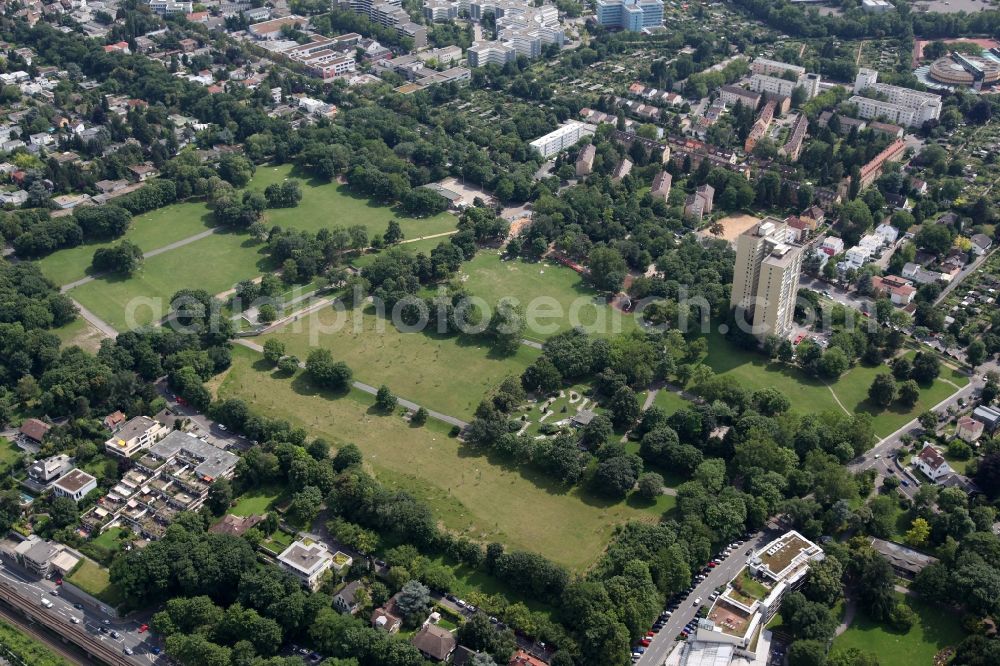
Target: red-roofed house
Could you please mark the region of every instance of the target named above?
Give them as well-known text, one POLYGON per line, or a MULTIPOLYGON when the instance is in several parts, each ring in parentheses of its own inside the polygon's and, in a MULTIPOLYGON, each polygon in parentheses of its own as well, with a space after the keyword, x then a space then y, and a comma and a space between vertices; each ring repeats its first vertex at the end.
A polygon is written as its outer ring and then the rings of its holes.
POLYGON ((29 418, 24 421, 19 430, 19 435, 22 442, 31 446, 37 446, 41 444, 45 436, 52 427, 36 418, 29 418))
POLYGON ((917 290, 908 279, 892 275, 888 275, 883 277, 875 275, 872 279, 872 286, 874 290, 885 293, 889 296, 892 303, 896 305, 903 306, 907 305, 912 302, 917 290))
POLYGON ((796 236, 795 241, 801 241, 806 238, 814 227, 812 221, 803 219, 794 215, 786 218, 785 221, 789 228, 794 229, 796 236))
POLYGON ((915 462, 920 471, 933 481, 952 473, 952 469, 945 460, 942 454, 929 444, 926 444, 922 450, 916 455, 915 462))
POLYGON ((526 652, 522 649, 519 649, 511 658, 508 666, 548 666, 547 662, 541 660, 526 652))
POLYGON ((192 12, 186 15, 186 19, 190 22, 194 22, 203 23, 207 22, 210 15, 208 11, 202 11, 198 12, 192 12))
POLYGON ((124 41, 119 41, 121 42, 104 46, 104 51, 107 53, 119 53, 130 54, 131 52, 128 43, 124 41))

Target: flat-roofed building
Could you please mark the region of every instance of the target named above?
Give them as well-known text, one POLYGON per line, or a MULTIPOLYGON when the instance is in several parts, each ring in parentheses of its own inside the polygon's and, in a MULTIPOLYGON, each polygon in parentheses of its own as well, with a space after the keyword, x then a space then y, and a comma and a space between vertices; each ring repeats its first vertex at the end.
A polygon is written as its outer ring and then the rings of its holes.
POLYGON ((73 469, 57 480, 52 484, 52 488, 55 495, 59 497, 65 497, 73 500, 74 502, 78 502, 90 492, 98 487, 96 478, 80 469, 73 469))
POLYGON ((635 32, 660 28, 663 23, 664 9, 662 0, 596 0, 595 5, 596 19, 599 25, 635 32))
POLYGON ((168 433, 169 429, 148 416, 137 416, 122 425, 105 443, 106 452, 119 457, 128 458, 142 450, 150 447, 155 441, 168 433))
POLYGON ((737 251, 730 304, 737 310, 737 315, 752 322, 752 332, 760 338, 770 334, 784 336, 790 332, 799 277, 801 270, 802 247, 792 241, 798 234, 783 222, 773 218, 767 218, 745 231, 737 240, 737 251))
POLYGON ((585 136, 593 136, 596 126, 573 120, 569 120, 556 130, 530 142, 531 147, 537 149, 542 156, 548 158, 572 146, 585 136))
POLYGON ((282 568, 299 578, 306 587, 313 591, 317 590, 321 584, 323 574, 333 566, 333 556, 323 543, 304 539, 295 542, 278 555, 277 559, 282 568))

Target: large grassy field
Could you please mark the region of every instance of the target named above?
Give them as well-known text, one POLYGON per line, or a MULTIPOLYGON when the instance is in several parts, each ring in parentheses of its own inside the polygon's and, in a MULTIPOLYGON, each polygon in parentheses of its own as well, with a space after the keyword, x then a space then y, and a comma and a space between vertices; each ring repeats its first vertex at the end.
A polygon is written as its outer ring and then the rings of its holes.
MULTIPOLYGON (((202 232, 214 226, 211 211, 204 202, 186 202, 172 205, 135 217, 129 229, 123 237, 139 246, 145 253, 202 232)), ((113 245, 122 239, 109 242, 91 242, 54 253, 38 261, 43 273, 56 284, 65 284, 85 276, 96 249, 113 245)))
POLYGON ((132 325, 143 326, 168 314, 170 297, 179 290, 185 288, 206 290, 213 295, 229 289, 242 279, 253 277, 270 268, 262 246, 245 235, 233 233, 218 233, 183 247, 147 259, 138 273, 127 279, 116 276, 103 277, 71 290, 70 295, 101 318, 119 330, 127 330, 132 325), (135 308, 133 320, 128 322, 127 312, 131 304, 135 308), (135 307, 138 302, 149 304, 135 307))
POLYGON ((530 263, 519 260, 502 260, 498 251, 481 251, 460 269, 459 279, 470 294, 484 299, 491 308, 503 297, 516 298, 529 314, 529 323, 525 338, 542 341, 556 333, 570 329, 577 325, 599 334, 611 334, 636 328, 635 318, 611 308, 573 269, 551 262, 530 263), (532 326, 530 317, 532 312, 536 313, 537 326, 532 326))
POLYGON ((469 419, 488 390, 510 375, 519 376, 538 355, 537 350, 522 345, 513 356, 497 356, 481 340, 428 333, 401 333, 390 322, 373 314, 358 315, 355 310, 344 312, 341 326, 337 326, 338 314, 333 308, 326 308, 292 323, 263 338, 274 337, 285 343, 287 352, 304 360, 312 349, 318 347, 329 349, 336 359, 345 361, 353 368, 356 379, 374 386, 385 384, 396 394, 432 409, 460 418, 469 419))
POLYGON ((833 640, 833 651, 855 647, 876 655, 881 666, 911 666, 917 664, 933 664, 935 655, 944 648, 961 642, 965 635, 960 625, 960 617, 942 608, 938 608, 917 599, 907 598, 906 602, 917 614, 918 620, 908 633, 896 632, 865 617, 862 612, 857 615, 848 630, 833 640))
POLYGON ((293 379, 274 374, 261 363, 259 355, 238 346, 234 351, 233 365, 218 390, 221 397, 241 397, 254 405, 254 409, 274 417, 280 417, 307 428, 312 436, 324 437, 336 445, 352 441, 362 449, 366 463, 386 486, 404 489, 427 502, 445 527, 483 541, 498 540, 512 547, 532 550, 579 571, 598 559, 616 524, 635 519, 652 521, 657 518, 645 508, 635 508, 626 503, 609 504, 575 488, 567 491, 544 476, 526 468, 515 468, 499 464, 449 436, 447 427, 431 419, 423 428, 410 427, 399 415, 385 415, 373 409, 373 397, 357 392, 336 396, 315 390, 299 372, 293 379))
POLYGON ((264 220, 268 227, 275 225, 314 232, 320 229, 339 225, 344 226, 363 225, 371 236, 384 233, 390 220, 397 219, 406 239, 410 239, 454 230, 458 219, 450 213, 443 213, 427 218, 412 218, 399 214, 392 208, 380 205, 366 198, 354 194, 344 185, 333 183, 325 183, 297 173, 291 164, 277 166, 266 165, 258 167, 247 188, 263 192, 268 185, 282 182, 290 178, 299 179, 302 190, 303 198, 297 207, 285 209, 270 209, 266 211, 264 220))
POLYGON ((772 387, 784 394, 791 402, 793 411, 814 412, 834 410, 873 414, 875 433, 884 438, 924 411, 929 409, 968 382, 967 378, 947 367, 942 367, 942 375, 930 386, 922 387, 920 400, 911 410, 895 404, 886 409, 878 409, 867 402, 867 391, 876 375, 890 370, 887 366, 873 367, 858 365, 848 371, 835 382, 828 383, 821 379, 809 377, 797 369, 778 363, 772 363, 760 354, 736 348, 720 335, 714 332, 708 335, 708 353, 704 361, 718 374, 732 379, 739 385, 751 390, 772 387))

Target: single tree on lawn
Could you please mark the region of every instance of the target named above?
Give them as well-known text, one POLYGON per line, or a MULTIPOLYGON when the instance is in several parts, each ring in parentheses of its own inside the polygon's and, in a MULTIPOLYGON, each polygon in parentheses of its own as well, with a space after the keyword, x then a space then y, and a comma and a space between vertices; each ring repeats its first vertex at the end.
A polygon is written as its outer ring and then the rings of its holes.
POLYGON ((277 364, 285 353, 285 344, 274 338, 270 338, 263 344, 263 354, 266 360, 273 365, 277 365, 277 364))
POLYGON ((388 412, 394 410, 397 404, 397 397, 393 394, 387 386, 383 384, 379 388, 376 395, 376 405, 380 410, 388 412))
POLYGON ((891 404, 895 398, 897 390, 895 381, 890 373, 881 373, 875 377, 868 391, 869 401, 878 406, 885 407, 891 404))

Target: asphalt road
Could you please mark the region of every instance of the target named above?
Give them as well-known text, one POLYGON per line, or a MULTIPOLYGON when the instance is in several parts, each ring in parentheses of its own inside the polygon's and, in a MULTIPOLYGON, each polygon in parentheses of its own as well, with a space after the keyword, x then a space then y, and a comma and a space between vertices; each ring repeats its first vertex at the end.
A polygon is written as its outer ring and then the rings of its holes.
POLYGON ((38 579, 5 564, 0 567, 0 583, 23 600, 33 615, 44 615, 62 621, 65 625, 61 633, 70 641, 87 650, 87 641, 98 642, 117 653, 127 662, 136 664, 165 663, 164 655, 155 655, 150 651, 154 645, 148 632, 139 633, 140 622, 133 620, 118 620, 96 608, 83 604, 81 610, 74 607, 75 599, 64 595, 60 587, 50 580, 38 579), (43 596, 52 602, 52 608, 46 608, 40 603, 43 596), (114 639, 110 634, 111 629, 118 632, 120 637, 114 639), (104 634, 99 631, 104 626, 110 633, 104 634), (133 655, 126 655, 125 648, 134 651, 133 655), (71 618, 76 618, 80 622, 74 623, 71 618))
POLYGON ((676 638, 686 624, 696 617, 699 606, 694 605, 694 600, 700 597, 703 605, 710 605, 709 596, 717 587, 724 585, 734 578, 741 568, 745 566, 748 555, 780 534, 779 530, 759 532, 741 546, 735 549, 720 564, 710 571, 705 580, 696 587, 680 604, 663 627, 652 640, 650 645, 637 663, 640 666, 661 666, 676 644, 676 638))

